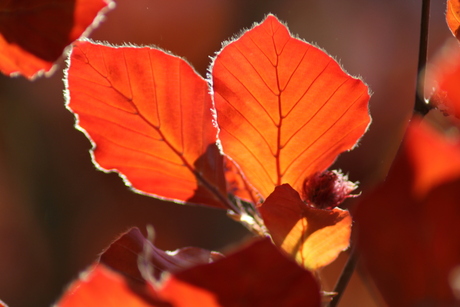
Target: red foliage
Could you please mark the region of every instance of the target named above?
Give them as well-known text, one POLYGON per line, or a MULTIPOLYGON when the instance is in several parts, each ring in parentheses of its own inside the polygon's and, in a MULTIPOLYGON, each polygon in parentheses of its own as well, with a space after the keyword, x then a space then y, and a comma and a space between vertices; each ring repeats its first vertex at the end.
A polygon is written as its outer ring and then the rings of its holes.
POLYGON ((359 227, 358 242, 364 263, 385 299, 390 306, 409 306, 420 305, 453 306, 460 303, 454 296, 451 281, 453 271, 460 263, 460 242, 456 234, 460 233, 460 207, 458 203, 458 192, 460 188, 460 139, 453 143, 432 130, 427 124, 415 119, 408 128, 404 141, 385 182, 363 198, 358 207, 356 218, 359 227))
MULTIPOLYGON (((77 124, 93 141, 93 159, 103 171, 117 171, 137 191, 172 200, 232 209, 238 219, 260 234, 264 231, 264 222, 277 245, 304 267, 316 270, 330 263, 349 245, 351 218, 347 211, 332 208, 348 196, 352 184, 337 175, 325 185, 323 179, 319 186, 312 176, 325 170, 341 152, 353 148, 370 123, 368 108, 369 93, 363 82, 346 74, 335 60, 319 49, 291 36, 287 28, 270 14, 262 23, 247 31, 238 39, 224 46, 213 62, 211 92, 209 96, 207 84, 184 60, 153 48, 113 47, 86 41, 74 44, 67 73, 68 107, 77 117, 77 124), (316 205, 329 210, 316 209, 302 202, 297 192, 288 185, 278 186, 287 181, 299 192, 307 179, 312 189, 309 200, 327 199, 334 201, 316 205), (233 204, 226 196, 226 191, 249 202, 247 210, 237 199, 233 204), (255 206, 269 196, 260 208, 264 221, 258 216, 255 206), (218 150, 216 134, 219 129, 219 143, 226 155, 225 159, 218 150), (216 102, 214 111, 211 94, 216 102)), ((101 259, 108 264, 106 257, 110 252, 110 266, 138 280, 146 279, 145 274, 134 265, 133 257, 141 252, 147 245, 157 271, 175 272, 175 266, 163 265, 168 257, 132 231, 115 242, 101 259), (125 265, 123 259, 129 259, 131 264, 125 265)), ((231 269, 219 267, 223 274, 233 274, 231 269)))
MULTIPOLYGON (((98 262, 73 283, 58 303, 58 307, 89 306, 242 306, 321 306, 321 291, 313 273, 330 263, 349 246, 352 219, 348 211, 336 208, 357 187, 339 173, 327 170, 339 154, 354 147, 370 123, 367 87, 362 81, 347 74, 334 59, 318 48, 292 36, 287 28, 273 15, 268 15, 265 20, 226 44, 213 60, 209 83, 184 60, 156 48, 127 46, 117 47, 81 40, 73 44, 66 78, 67 106, 76 116, 78 128, 88 135, 93 145, 91 153, 95 164, 103 171, 116 171, 134 191, 163 199, 231 210, 234 217, 262 236, 272 237, 255 240, 227 257, 204 249, 189 247, 170 252, 159 249, 136 228, 125 232, 102 253, 98 262)), ((364 196, 356 211, 358 248, 364 265, 390 306, 437 305, 460 305, 460 242, 456 236, 460 231, 460 209, 458 197, 460 186, 460 138, 450 139, 441 136, 417 117, 410 125, 386 180, 364 196)), ((100 21, 101 13, 114 5, 110 0, 0 0, 0 71, 8 75, 21 74, 30 79, 50 71, 67 46, 86 33, 100 21)), ((460 118, 460 50, 456 47, 448 50, 427 69, 430 103, 445 113, 460 118)), ((460 0, 447 0, 446 20, 454 36, 460 40, 460 0)))
MULTIPOLYGON (((352 148, 365 131, 370 121, 367 107, 369 98, 367 88, 362 82, 347 75, 333 59, 317 48, 292 37, 287 29, 271 14, 263 23, 250 30, 239 39, 225 46, 216 58, 212 67, 213 87, 221 143, 225 152, 239 166, 239 178, 245 181, 246 196, 266 198, 276 185, 287 181, 300 191, 305 178, 328 167, 342 151, 352 148), (250 192, 253 186, 258 193, 250 192)), ((91 138, 95 145, 93 152, 95 160, 103 170, 115 170, 121 173, 135 189, 161 198, 214 206, 232 208, 225 200, 225 185, 222 166, 222 157, 216 147, 216 128, 212 125, 211 101, 206 84, 185 61, 156 49, 128 47, 115 48, 87 42, 78 42, 73 49, 68 72, 69 108, 78 116, 78 124, 91 138)))
POLYGON ((0 71, 8 75, 20 74, 28 78, 32 78, 44 72, 49 72, 52 68, 55 61, 60 57, 67 46, 74 41, 91 30, 90 26, 98 23, 102 17, 96 17, 105 10, 114 6, 112 0, 48 0, 18 1, 0 0, 0 71))

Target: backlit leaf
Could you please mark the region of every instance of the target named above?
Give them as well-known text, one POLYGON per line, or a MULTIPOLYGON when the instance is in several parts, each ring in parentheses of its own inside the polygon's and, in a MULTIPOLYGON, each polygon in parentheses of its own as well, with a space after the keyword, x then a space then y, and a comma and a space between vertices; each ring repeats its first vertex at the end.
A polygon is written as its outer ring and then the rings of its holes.
POLYGON ((314 208, 304 203, 301 199, 298 193, 287 184, 276 187, 274 191, 258 209, 262 216, 265 224, 270 233, 274 243, 291 256, 300 264, 311 270, 316 270, 327 265, 337 258, 340 252, 348 248, 350 239, 352 219, 348 211, 337 208, 327 210, 314 208))
POLYGON ((286 182, 290 184, 299 192, 304 179, 329 167, 340 153, 353 147, 366 130, 370 120, 368 113, 368 90, 361 80, 353 78, 344 72, 335 60, 318 48, 291 36, 287 28, 276 19, 273 15, 269 15, 263 22, 245 33, 238 39, 226 45, 217 55, 211 69, 215 104, 217 111, 217 120, 220 130, 219 137, 225 154, 231 157, 240 168, 247 179, 265 199, 276 186, 286 182))
POLYGON ((457 39, 460 39, 460 0, 447 0, 446 20, 449 28, 453 34, 453 35, 457 37, 457 39))
POLYGON ((67 46, 84 34, 88 34, 91 25, 96 25, 100 20, 102 16, 96 17, 109 8, 115 7, 111 0, 46 0, 20 1, 0 0, 0 71, 8 75, 22 74, 26 77, 31 78, 41 73, 50 71, 55 61, 60 57, 67 46))
POLYGON ((425 123, 415 119, 408 129, 402 146, 385 181, 373 191, 363 197, 357 207, 355 217, 358 228, 358 245, 363 263, 375 282, 389 306, 459 306, 460 292, 458 286, 459 277, 454 275, 460 264, 460 241, 458 237, 460 230, 460 209, 459 202, 460 180, 460 139, 453 142, 437 133, 425 123))
POLYGON ((218 207, 224 207, 226 191, 222 157, 216 145, 216 129, 212 124, 211 101, 206 82, 182 59, 153 48, 121 47, 116 48, 86 41, 76 43, 72 51, 67 76, 68 108, 77 115, 78 125, 91 138, 94 147, 92 151, 94 162, 104 171, 118 171, 135 190, 162 198, 218 207))

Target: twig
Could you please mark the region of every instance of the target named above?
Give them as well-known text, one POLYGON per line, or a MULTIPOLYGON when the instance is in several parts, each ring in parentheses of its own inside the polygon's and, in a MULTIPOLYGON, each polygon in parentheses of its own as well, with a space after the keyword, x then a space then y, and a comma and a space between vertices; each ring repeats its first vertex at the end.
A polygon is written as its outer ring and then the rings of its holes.
POLYGON ((330 303, 329 302, 329 307, 336 307, 338 304, 354 272, 357 262, 357 255, 353 246, 348 259, 348 260, 334 288, 333 292, 337 293, 332 299, 330 303))
POLYGON ((430 9, 430 0, 423 0, 422 4, 421 25, 420 35, 419 50, 418 64, 417 73, 418 78, 417 85, 415 93, 415 98, 414 113, 417 113, 423 116, 429 112, 431 108, 425 101, 424 97, 425 75, 424 69, 426 65, 427 60, 428 38, 429 27, 430 9))

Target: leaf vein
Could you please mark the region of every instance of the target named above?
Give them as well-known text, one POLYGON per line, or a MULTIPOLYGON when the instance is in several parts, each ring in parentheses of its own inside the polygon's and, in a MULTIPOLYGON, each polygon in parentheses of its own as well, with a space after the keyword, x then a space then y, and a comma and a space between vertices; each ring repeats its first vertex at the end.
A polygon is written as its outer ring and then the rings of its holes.
POLYGON ((226 133, 227 133, 243 146, 246 150, 257 162, 261 167, 263 171, 264 171, 266 175, 272 183, 274 185, 275 185, 275 181, 274 183, 269 173, 264 164, 258 159, 257 155, 254 154, 250 148, 252 145, 249 146, 249 147, 244 143, 237 137, 231 133, 232 132, 227 129, 223 128, 221 128, 222 131, 226 131, 226 133))

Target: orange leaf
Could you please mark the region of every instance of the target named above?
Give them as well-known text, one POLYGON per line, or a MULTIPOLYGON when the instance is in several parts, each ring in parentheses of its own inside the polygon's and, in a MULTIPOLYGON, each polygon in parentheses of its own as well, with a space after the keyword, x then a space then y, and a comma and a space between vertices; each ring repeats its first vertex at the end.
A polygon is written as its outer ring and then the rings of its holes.
POLYGON ((290 183, 296 190, 300 191, 305 178, 330 166, 341 152, 352 148, 368 127, 370 120, 368 113, 368 90, 361 80, 353 78, 344 72, 335 60, 321 50, 303 41, 292 37, 286 27, 277 20, 273 15, 269 15, 263 22, 245 33, 238 39, 228 44, 217 54, 212 67, 212 78, 217 120, 220 129, 219 136, 224 152, 234 160, 248 180, 265 199, 272 192, 274 187, 283 183, 290 183))
POLYGON ((362 256, 363 263, 371 275, 389 306, 458 306, 460 294, 453 278, 459 278, 453 274, 460 264, 460 242, 458 238, 460 231, 460 208, 458 198, 460 187, 460 143, 454 144, 434 131, 425 123, 415 120, 409 126, 403 143, 385 181, 372 192, 363 197, 357 207, 355 217, 358 227, 358 247, 362 256), (453 289, 457 291, 455 298, 453 289))
POLYGON ((447 0, 446 20, 449 28, 454 36, 458 39, 460 39, 460 0, 447 0))
POLYGON ((129 284, 122 276, 110 270, 103 266, 97 266, 81 275, 80 279, 71 284, 71 285, 64 295, 56 305, 58 307, 78 307, 82 306, 89 307, 118 307, 122 306, 137 307, 171 307, 171 305, 157 299, 155 291, 151 285, 142 286, 129 284))
POLYGON ((91 25, 95 26, 101 19, 98 15, 115 5, 111 0, 48 0, 18 1, 0 0, 0 71, 8 75, 21 74, 28 78, 32 78, 44 72, 50 72, 54 62, 60 57, 67 46, 84 34, 88 34, 91 25))
POLYGON ((225 208, 226 192, 222 157, 216 145, 216 129, 212 124, 211 101, 206 82, 183 60, 159 50, 150 48, 122 47, 117 48, 89 42, 78 42, 73 49, 67 74, 68 108, 76 114, 79 127, 86 132, 93 142, 92 154, 95 162, 103 171, 117 171, 136 191, 167 199, 225 208))
POLYGON ((296 259, 298 263, 311 270, 316 270, 327 265, 337 258, 340 252, 348 248, 350 239, 352 219, 348 211, 337 208, 330 210, 326 210, 314 208, 304 203, 301 199, 298 193, 287 184, 276 187, 274 191, 258 209, 262 216, 265 224, 270 233, 275 244, 296 259))

